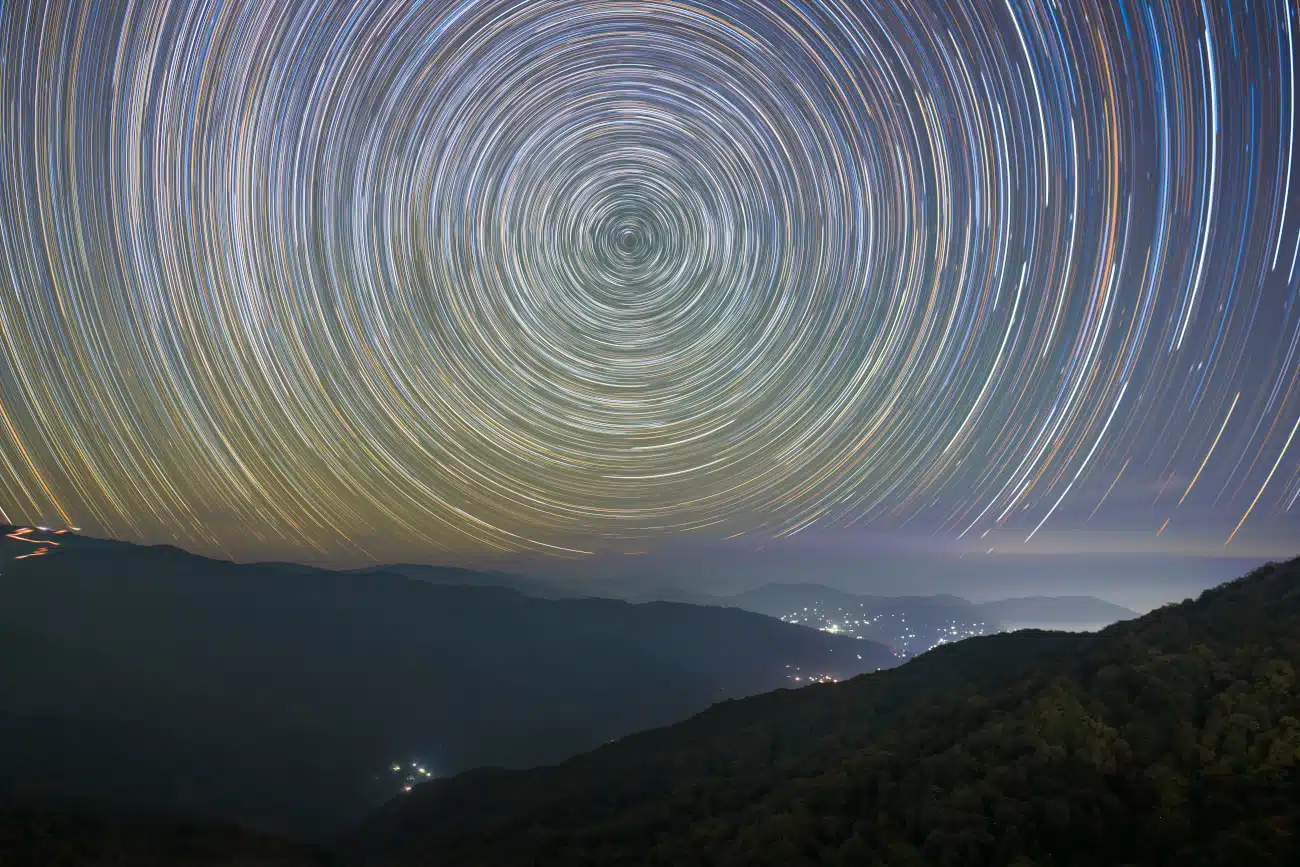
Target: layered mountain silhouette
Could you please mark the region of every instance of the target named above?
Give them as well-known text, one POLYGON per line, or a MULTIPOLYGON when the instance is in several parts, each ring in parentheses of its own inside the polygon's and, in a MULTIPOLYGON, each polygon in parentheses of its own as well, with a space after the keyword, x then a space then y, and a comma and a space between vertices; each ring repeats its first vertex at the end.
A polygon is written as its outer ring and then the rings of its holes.
POLYGON ((1002 631, 1001 624, 981 611, 981 607, 962 598, 950 595, 891 597, 855 594, 815 584, 778 583, 765 585, 731 598, 731 604, 743 609, 765 614, 790 622, 881 642, 893 647, 900 655, 909 658, 925 652, 936 646, 969 637, 1002 631))
POLYGON ((1093 596, 1044 596, 1013 598, 978 603, 950 594, 896 597, 855 593, 815 583, 801 582, 768 583, 734 595, 718 595, 691 588, 632 579, 586 580, 560 580, 530 577, 499 571, 475 571, 457 567, 410 564, 398 564, 365 570, 391 572, 435 584, 507 587, 537 598, 609 598, 635 602, 668 601, 739 608, 796 623, 886 644, 903 658, 913 657, 935 646, 972 636, 1025 628, 1062 629, 1076 631, 1100 629, 1112 623, 1136 617, 1137 612, 1093 596))
POLYGON ((238 822, 259 829, 317 838, 334 834, 409 785, 408 762, 437 777, 481 765, 522 767, 551 762, 639 730, 678 721, 721 700, 827 678, 843 679, 898 662, 887 648, 733 609, 664 603, 637 605, 604 599, 542 600, 496 586, 441 585, 380 571, 348 573, 279 564, 245 565, 202 558, 171 547, 147 547, 10 528, 0 531, 0 767, 0 799, 74 799, 238 822))
POLYGON ((282 565, 240 566, 182 553, 60 535, 0 536, 0 863, 279 865, 850 865, 1293 865, 1300 855, 1300 560, 1267 566, 1189 601, 1091 633, 1020 631, 943 645, 899 667, 804 689, 784 689, 800 671, 871 669, 894 658, 873 642, 817 632, 735 609, 588 599, 544 601, 496 586, 441 585, 373 570, 361 575, 282 565), (384 799, 383 806, 331 853, 259 835, 230 822, 318 839, 384 799), (454 771, 474 764, 529 766, 613 738, 613 742, 547 767, 454 771), (678 717, 722 699, 686 721, 630 735, 678 707, 678 717), (732 689, 765 694, 733 699, 715 694, 732 689), (426 762, 441 779, 419 784, 426 762))
POLYGON ((164 814, 117 813, 100 805, 94 808, 67 804, 60 808, 0 805, 0 863, 17 867, 195 867, 336 867, 337 862, 323 851, 301 844, 251 832, 239 826, 197 822, 164 814))
POLYGON ((352 859, 372 865, 863 865, 1206 865, 1291 865, 1300 863, 1300 562, 1268 566, 1189 601, 1090 634, 1026 631, 970 639, 934 650, 904 665, 842 683, 725 702, 685 722, 636 735, 551 767, 522 772, 482 770, 423 785, 390 803, 353 839, 352 859))
POLYGON ((1070 596, 1048 597, 1039 596, 1012 598, 981 603, 976 606, 980 615, 990 621, 1007 626, 1030 624, 1040 627, 1073 627, 1083 625, 1108 625, 1114 622, 1131 619, 1137 616, 1136 612, 1122 606, 1091 596, 1070 596))
MULTIPOLYGON (((1093 596, 1042 596, 1015 598, 976 603, 952 594, 893 596, 854 593, 821 584, 804 582, 772 582, 734 595, 716 595, 689 588, 627 580, 565 582, 526 577, 500 572, 471 573, 476 581, 493 586, 505 586, 538 598, 570 598, 586 596, 623 599, 634 602, 667 601, 740 608, 795 623, 884 643, 906 659, 937 646, 977 635, 1027 628, 1061 629, 1079 631, 1100 629, 1115 622, 1138 616, 1135 611, 1093 596)), ((465 570, 447 567, 404 565, 382 568, 435 583, 461 583, 465 570)))
POLYGON ((1093 630, 1137 616, 1136 612, 1092 596, 1028 597, 977 603, 949 594, 895 597, 856 594, 830 587, 806 583, 781 583, 764 585, 720 602, 797 623, 885 643, 909 658, 934 647, 972 636, 1026 628, 1093 630))

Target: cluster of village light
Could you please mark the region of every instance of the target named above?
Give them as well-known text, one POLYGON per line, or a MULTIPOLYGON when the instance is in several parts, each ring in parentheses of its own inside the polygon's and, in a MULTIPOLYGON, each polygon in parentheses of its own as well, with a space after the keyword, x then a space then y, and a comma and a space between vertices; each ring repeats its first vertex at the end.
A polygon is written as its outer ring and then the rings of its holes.
POLYGON ((433 779, 433 775, 420 761, 414 761, 407 764, 395 762, 390 766, 392 774, 401 779, 401 787, 403 792, 410 792, 415 785, 433 779))
POLYGON ((804 673, 799 666, 786 665, 788 679, 793 682, 799 684, 837 683, 840 679, 833 675, 822 673, 804 673))
POLYGON ((884 643, 892 648, 899 657, 908 658, 921 654, 940 645, 987 634, 994 630, 987 623, 952 620, 937 630, 927 630, 927 638, 918 637, 916 623, 909 623, 906 614, 891 612, 868 614, 837 606, 822 607, 815 604, 781 616, 785 622, 813 627, 829 633, 846 635, 860 639, 870 639, 884 643))

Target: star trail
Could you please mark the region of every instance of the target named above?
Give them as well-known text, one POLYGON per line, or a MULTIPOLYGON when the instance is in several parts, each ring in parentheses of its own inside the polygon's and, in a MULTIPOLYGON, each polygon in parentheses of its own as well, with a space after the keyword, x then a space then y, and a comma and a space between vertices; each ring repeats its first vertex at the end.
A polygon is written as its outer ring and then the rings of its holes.
POLYGON ((927 534, 977 547, 1026 545, 1040 534, 1094 529, 1205 537, 1230 550, 1300 540, 1300 167, 1296 152, 1300 6, 1295 0, 1084 0, 709 2, 307 2, 299 0, 0 3, 0 518, 233 552, 382 557, 401 541, 432 551, 637 552, 680 533, 773 539, 816 530, 927 534))

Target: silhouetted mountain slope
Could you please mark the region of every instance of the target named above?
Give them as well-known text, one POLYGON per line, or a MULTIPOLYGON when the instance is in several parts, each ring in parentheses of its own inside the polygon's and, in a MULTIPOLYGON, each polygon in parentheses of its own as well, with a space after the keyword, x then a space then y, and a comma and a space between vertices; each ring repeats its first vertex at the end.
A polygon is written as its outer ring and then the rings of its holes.
MULTIPOLYGON (((698 589, 633 578, 610 577, 562 580, 531 577, 498 571, 477 571, 459 567, 412 564, 394 564, 357 570, 364 573, 387 572, 437 584, 510 588, 532 597, 549 599, 600 598, 637 602, 664 601, 740 608, 798 624, 886 644, 904 658, 918 655, 935 646, 978 635, 1024 628, 1095 630, 1138 615, 1133 610, 1090 596, 1036 596, 975 603, 951 594, 896 597, 854 593, 815 583, 771 582, 735 595, 719 596, 698 589)), ((297 572, 310 568, 293 564, 267 564, 297 572)))
POLYGON ((989 621, 1005 624, 1033 624, 1045 627, 1053 625, 1098 624, 1107 624, 1136 617, 1137 612, 1092 596, 1064 596, 1060 597, 1027 597, 1006 599, 977 604, 976 608, 980 615, 989 621))
POLYGON ((114 815, 104 811, 73 807, 56 808, 0 807, 0 864, 24 867, 173 867, 178 864, 193 867, 327 867, 331 862, 321 854, 304 847, 259 835, 234 826, 206 825, 165 816, 114 815))
POLYGON ((580 595, 568 591, 562 582, 541 580, 499 571, 480 571, 458 567, 415 564, 392 564, 356 570, 359 574, 388 573, 434 584, 445 585, 506 588, 518 591, 524 595, 544 599, 575 598, 580 595))
POLYGON ((356 850, 375 864, 572 865, 964 865, 1295 865, 1300 857, 1300 562, 1269 566, 1185 603, 1091 634, 1019 632, 969 640, 928 653, 902 667, 837 684, 725 703, 676 726, 632 736, 554 767, 519 773, 479 771, 425 785, 389 804, 358 836, 356 850))
POLYGON ((0 759, 0 792, 91 795, 106 802, 173 808, 287 833, 324 834, 340 829, 400 789, 389 763, 417 759, 440 775, 487 763, 519 767, 556 760, 630 732, 682 719, 718 700, 787 686, 796 671, 848 677, 895 661, 880 645, 824 634, 733 609, 592 600, 546 601, 496 587, 441 586, 382 573, 360 574, 222 563, 166 547, 148 548, 61 536, 49 555, 13 560, 32 544, 0 538, 0 729, 8 743, 24 745, 0 759))

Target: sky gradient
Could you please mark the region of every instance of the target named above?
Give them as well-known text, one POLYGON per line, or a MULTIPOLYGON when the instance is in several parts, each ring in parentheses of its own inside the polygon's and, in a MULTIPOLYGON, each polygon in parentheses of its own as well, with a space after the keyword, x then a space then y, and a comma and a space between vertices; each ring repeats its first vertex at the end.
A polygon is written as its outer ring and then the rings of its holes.
POLYGON ((524 552, 570 556, 663 550, 683 539, 752 540, 751 551, 795 537, 925 539, 941 552, 1141 551, 1194 556, 1281 556, 1300 548, 1300 199, 1296 111, 1300 26, 1296 0, 997 2, 253 2, 0 3, 0 520, 57 525, 233 556, 352 561, 524 552))

